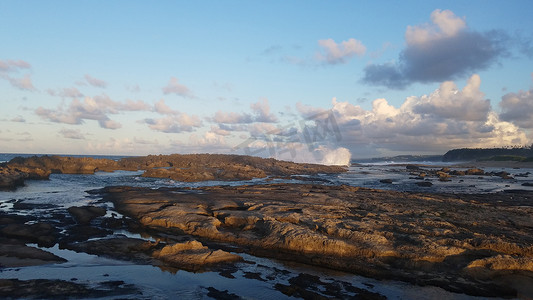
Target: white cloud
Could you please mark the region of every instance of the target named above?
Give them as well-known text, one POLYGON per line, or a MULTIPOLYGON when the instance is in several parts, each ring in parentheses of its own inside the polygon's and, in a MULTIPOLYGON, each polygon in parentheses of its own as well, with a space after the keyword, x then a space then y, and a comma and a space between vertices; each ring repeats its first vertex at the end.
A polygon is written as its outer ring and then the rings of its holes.
POLYGON ((319 61, 323 61, 329 64, 347 63, 349 59, 355 55, 360 56, 364 55, 366 51, 366 47, 358 40, 351 38, 347 40, 340 43, 336 43, 333 39, 329 39, 319 40, 318 43, 321 48, 322 48, 322 52, 317 53, 316 57, 319 61))
POLYGON ((524 128, 533 128, 533 89, 528 91, 520 91, 516 93, 509 93, 503 96, 500 105, 502 112, 500 116, 502 120, 511 122, 516 124, 524 128))
POLYGON ((193 115, 189 115, 185 113, 175 110, 168 106, 165 101, 162 99, 155 103, 152 110, 157 113, 165 116, 166 117, 153 119, 154 118, 147 118, 142 121, 142 123, 148 124, 148 127, 153 130, 167 133, 171 133, 190 132, 197 128, 201 127, 203 124, 199 116, 193 115))
POLYGON ((184 113, 177 113, 179 114, 170 115, 162 118, 154 119, 148 118, 144 120, 144 123, 148 124, 148 127, 153 130, 167 133, 171 133, 190 132, 197 128, 202 126, 201 119, 197 116, 192 115, 188 115, 184 113))
POLYGON ((31 65, 27 62, 22 60, 0 60, 0 72, 14 72, 18 71, 22 69, 30 69, 31 65))
POLYGON ((47 90, 47 93, 52 96, 56 96, 68 98, 80 98, 84 96, 77 88, 71 87, 73 88, 64 88, 61 90, 57 91, 50 89, 47 90))
POLYGON ((189 88, 184 85, 180 84, 178 79, 175 77, 171 77, 171 78, 166 86, 162 88, 163 93, 166 94, 175 94, 181 96, 190 98, 194 98, 189 88))
POLYGON ((248 113, 224 112, 219 110, 215 114, 210 120, 217 123, 222 124, 247 124, 257 122, 270 123, 274 123, 278 121, 278 119, 275 115, 270 112, 270 107, 268 99, 264 98, 257 102, 250 105, 250 109, 252 110, 252 114, 248 113))
POLYGON ((217 123, 232 124, 239 124, 252 123, 253 121, 252 117, 250 114, 231 112, 223 112, 219 110, 215 114, 212 120, 217 123))
POLYGON ((179 114, 179 111, 176 111, 169 107, 163 99, 161 99, 161 100, 155 103, 154 106, 154 111, 160 114, 165 115, 172 115, 179 114))
POLYGON ((85 120, 97 120, 101 128, 112 129, 116 129, 121 127, 121 124, 110 119, 108 115, 111 114, 117 114, 123 111, 141 111, 151 109, 148 105, 141 101, 133 101, 129 100, 125 102, 120 102, 114 101, 104 94, 103 96, 89 97, 85 97, 83 101, 76 99, 72 100, 66 107, 61 106, 56 109, 48 109, 40 107, 35 110, 35 113, 43 119, 53 122, 69 124, 83 124, 85 120))
POLYGON ((70 129, 63 129, 58 132, 65 138, 72 139, 85 139, 85 136, 82 134, 80 130, 70 129))
POLYGON ((228 136, 232 133, 230 131, 220 128, 220 126, 211 126, 211 128, 210 132, 214 133, 218 135, 224 136, 228 136))
POLYGON ((274 115, 270 113, 270 106, 268 100, 269 99, 264 98, 255 103, 252 103, 250 106, 252 110, 256 115, 254 119, 255 122, 265 122, 270 123, 277 122, 278 118, 274 115))
POLYGON ((435 92, 428 96, 423 96, 418 99, 416 104, 413 105, 414 112, 421 114, 430 114, 444 118, 469 121, 481 121, 486 120, 488 112, 491 110, 490 101, 484 98, 484 94, 479 90, 481 82, 479 75, 473 75, 468 81, 467 85, 460 92, 452 81, 443 82, 435 92))
POLYGON ((439 8, 431 13, 431 24, 426 24, 415 26, 408 26, 405 34, 405 38, 408 45, 414 45, 418 44, 422 45, 430 42, 448 37, 452 37, 456 35, 461 31, 466 29, 466 23, 464 18, 457 17, 452 11, 448 10, 441 11, 439 8))
POLYGON ((31 77, 29 74, 25 74, 24 77, 20 78, 7 77, 8 80, 13 86, 23 90, 31 91, 36 90, 34 86, 33 85, 31 77))
POLYGON ((87 82, 92 86, 100 88, 106 88, 108 83, 103 80, 95 78, 87 74, 86 73, 84 77, 87 82))
POLYGON ((488 68, 509 52, 510 48, 508 43, 511 39, 506 33, 499 31, 478 32, 468 29, 464 18, 457 17, 451 10, 435 10, 431 15, 431 23, 414 26, 408 26, 405 35, 406 47, 400 54, 397 62, 381 64, 370 64, 364 70, 365 74, 362 81, 369 84, 385 86, 391 88, 402 89, 415 82, 425 83, 430 82, 438 82, 450 80, 488 68))
MULTIPOLYGON (((320 144, 333 144, 350 149, 354 155, 379 156, 378 150, 392 152, 396 151, 423 152, 444 152, 452 148, 469 147, 486 147, 527 144, 528 140, 526 134, 517 126, 498 117, 480 90, 480 77, 474 74, 462 90, 457 89, 453 82, 445 82, 430 95, 414 96, 407 98, 401 106, 397 108, 389 104, 386 99, 377 99, 373 101, 371 110, 367 110, 347 102, 341 102, 334 98, 329 113, 335 124, 330 122, 327 134, 318 135, 320 144), (334 135, 335 129, 333 125, 337 125, 338 135, 334 135)), ((516 103, 516 108, 524 106, 519 103, 528 101, 525 92, 522 97, 515 98, 507 103, 516 103)), ((312 108, 297 104, 297 110, 306 118, 312 108)), ((313 129, 328 125, 324 118, 316 120, 315 125, 308 128, 313 129)), ((531 111, 528 107, 529 114, 523 117, 524 122, 531 120, 531 111)))

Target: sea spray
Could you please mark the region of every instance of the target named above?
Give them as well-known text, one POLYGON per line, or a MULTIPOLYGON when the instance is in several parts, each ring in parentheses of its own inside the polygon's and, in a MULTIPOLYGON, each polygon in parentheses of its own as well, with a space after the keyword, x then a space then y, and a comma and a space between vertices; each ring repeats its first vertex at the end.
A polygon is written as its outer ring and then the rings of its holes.
POLYGON ((340 147, 336 149, 327 149, 323 150, 323 157, 320 163, 326 165, 337 165, 348 166, 350 163, 351 155, 350 151, 346 148, 342 147, 340 147))

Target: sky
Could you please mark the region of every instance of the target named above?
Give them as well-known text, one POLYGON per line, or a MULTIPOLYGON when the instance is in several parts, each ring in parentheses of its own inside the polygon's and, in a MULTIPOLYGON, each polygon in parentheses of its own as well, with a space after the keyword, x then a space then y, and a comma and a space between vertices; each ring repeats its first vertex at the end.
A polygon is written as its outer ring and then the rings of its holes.
POLYGON ((105 155, 136 155, 182 153, 220 153, 253 155, 302 162, 345 164, 349 159, 407 154, 442 154, 453 148, 523 146, 533 143, 533 4, 530 0, 494 1, 235 1, 0 1, 0 152, 105 155))

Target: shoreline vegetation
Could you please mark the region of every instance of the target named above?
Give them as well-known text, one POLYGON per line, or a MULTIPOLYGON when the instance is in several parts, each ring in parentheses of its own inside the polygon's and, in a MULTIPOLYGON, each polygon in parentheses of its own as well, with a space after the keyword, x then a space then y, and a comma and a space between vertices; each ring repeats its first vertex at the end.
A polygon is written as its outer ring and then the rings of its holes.
MULTIPOLYGON (((119 186, 90 191, 93 196, 100 197, 99 203, 112 203, 121 218, 97 205, 68 208, 64 213, 40 218, 0 212, 0 268, 64 262, 62 258, 27 244, 49 247, 58 244, 59 248, 157 266, 164 270, 187 270, 195 272, 210 270, 224 272, 246 262, 242 253, 329 268, 378 279, 397 280, 423 286, 436 286, 452 292, 476 296, 533 298, 533 191, 513 190, 488 194, 452 194, 390 191, 349 186, 312 183, 270 183, 272 184, 231 186, 227 185, 193 188, 147 188, 119 186), (152 237, 152 241, 124 236, 107 238, 114 230, 122 230, 152 237)), ((51 173, 92 174, 97 171, 144 170, 143 176, 165 178, 183 181, 232 180, 270 177, 287 178, 291 176, 347 172, 346 167, 300 164, 246 156, 197 154, 183 155, 176 154, 126 158, 118 160, 52 156, 17 158, 1 165, 0 182, 5 185, 9 176, 15 178, 9 188, 20 186, 27 179, 48 179, 51 173)), ((458 165, 473 168, 463 171, 442 168, 431 174, 415 165, 406 164, 406 170, 420 177, 432 176, 444 181, 451 176, 477 175, 482 176, 508 176, 504 173, 485 172, 477 167, 481 164, 505 163, 507 167, 529 164, 525 161, 484 161, 458 165)), ((276 284, 276 289, 289 296, 323 296, 319 293, 288 285, 276 284)), ((37 283, 15 280, 0 280, 0 296, 7 285, 15 290, 37 283)), ((383 299, 382 295, 360 290, 365 299, 383 299)), ((29 288, 27 296, 35 295, 36 291, 29 288)))

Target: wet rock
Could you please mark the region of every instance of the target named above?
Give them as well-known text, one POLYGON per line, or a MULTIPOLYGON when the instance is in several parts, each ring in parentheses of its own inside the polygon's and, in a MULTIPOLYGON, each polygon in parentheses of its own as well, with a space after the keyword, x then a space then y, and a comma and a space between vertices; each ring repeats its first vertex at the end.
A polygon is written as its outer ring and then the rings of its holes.
POLYGON ((48 209, 57 208, 58 206, 53 204, 39 203, 28 203, 20 200, 14 203, 13 204, 13 209, 18 210, 25 210, 44 209, 48 209))
POLYGON ((13 267, 30 266, 66 262, 66 260, 51 253, 34 247, 27 246, 23 243, 19 241, 10 239, 0 238, 0 267, 13 267))
POLYGON ((391 179, 384 179, 380 180, 381 183, 390 184, 394 183, 393 182, 393 180, 391 179))
POLYGON ((212 180, 245 180, 270 176, 311 175, 321 173, 339 173, 348 171, 345 167, 298 163, 288 162, 249 156, 213 154, 191 154, 185 155, 173 154, 171 155, 151 155, 143 157, 129 157, 116 161, 108 159, 97 159, 88 157, 36 156, 27 158, 17 157, 13 159, 5 165, 6 172, 17 169, 29 169, 33 170, 28 176, 17 173, 10 174, 4 176, 0 167, 0 187, 12 188, 23 184, 24 179, 28 178, 32 179, 33 174, 37 174, 37 170, 43 171, 43 176, 52 173, 79 174, 92 174, 97 171, 134 170, 145 170, 144 177, 169 178, 175 180, 190 182, 212 180))
POLYGON ((197 241, 189 241, 182 243, 177 243, 172 245, 168 245, 159 250, 153 252, 152 256, 172 266, 187 270, 198 270, 204 268, 208 265, 241 261, 243 257, 220 250, 212 250, 197 241))
POLYGON ((118 237, 112 238, 94 240, 75 243, 66 243, 60 246, 63 248, 79 252, 83 252, 96 255, 100 255, 116 259, 130 261, 134 261, 139 263, 156 264, 151 254, 154 250, 158 249, 158 244, 151 243, 141 239, 128 238, 122 237, 118 237))
POLYGON ((73 216, 77 223, 81 225, 88 225, 94 219, 98 217, 104 216, 106 213, 106 209, 101 207, 91 206, 83 206, 81 207, 69 207, 68 210, 69 214, 73 216))
POLYGON ((450 181, 450 179, 448 179, 452 176, 447 173, 443 171, 439 171, 435 174, 439 177, 439 181, 450 181))
POLYGON ((433 184, 429 181, 422 181, 420 182, 416 182, 415 184, 421 187, 431 187, 433 184))
MULTIPOLYGON (((516 295, 516 290, 503 288, 501 281, 491 280, 485 282, 475 278, 466 266, 476 260, 499 255, 510 255, 517 258, 533 258, 533 225, 531 201, 532 193, 506 193, 471 195, 455 195, 410 193, 339 186, 325 186, 309 184, 270 184, 254 186, 218 186, 201 188, 199 193, 195 190, 112 187, 101 191, 106 199, 113 202, 118 212, 136 220, 148 230, 165 234, 191 235, 213 243, 227 244, 254 255, 271 257, 327 267, 377 278, 411 281, 415 278, 417 284, 438 286, 451 291, 485 296, 490 294, 505 297, 516 295), (490 251, 487 255, 480 257, 469 253, 484 250, 490 251)), ((533 272, 521 269, 512 272, 529 278, 533 272)), ((178 253, 181 246, 166 245, 169 253, 178 253)), ((153 250, 157 258, 164 261, 161 247, 153 250)), ((169 259, 166 264, 173 264, 169 259)))
POLYGON ((0 297, 7 299, 17 298, 30 299, 61 299, 84 298, 97 298, 119 296, 135 296, 140 294, 139 290, 132 285, 126 284, 123 282, 101 282, 90 286, 63 280, 36 279, 30 280, 6 279, 0 279, 0 297))
POLYGON ((11 238, 19 239, 19 240, 31 243, 36 243, 40 246, 45 247, 50 247, 56 244, 58 237, 58 230, 52 225, 48 223, 39 222, 34 224, 27 224, 13 223, 3 226, 0 230, 0 232, 3 236, 11 238))
POLYGON ((503 179, 513 179, 513 178, 508 172, 504 171, 499 171, 501 172, 494 172, 488 173, 492 176, 497 176, 502 178, 503 179))
POLYGON ((317 276, 301 273, 297 276, 289 279, 289 285, 280 284, 276 284, 275 288, 288 296, 306 299, 356 299, 379 300, 384 300, 388 298, 378 293, 373 292, 360 288, 355 287, 349 283, 335 280, 331 280, 330 282, 324 282, 317 276))
POLYGON ((222 291, 218 290, 213 287, 208 287, 207 289, 208 291, 207 296, 215 299, 224 300, 229 300, 240 299, 242 298, 237 295, 232 293, 230 293, 226 290, 222 291))
POLYGON ((39 168, 23 166, 13 167, 8 165, 4 163, 5 164, 0 164, 0 190, 11 190, 24 185, 24 180, 29 179, 48 179, 51 172, 39 168))
POLYGON ((485 175, 485 171, 481 169, 475 168, 471 168, 469 169, 465 172, 467 176, 468 175, 485 175))
POLYGON ((69 226, 66 231, 61 238, 60 245, 67 243, 82 241, 85 241, 92 238, 105 237, 113 233, 112 231, 105 228, 96 227, 92 226, 81 225, 69 226))
POLYGON ((533 182, 526 182, 524 183, 520 184, 523 186, 533 186, 533 182))

